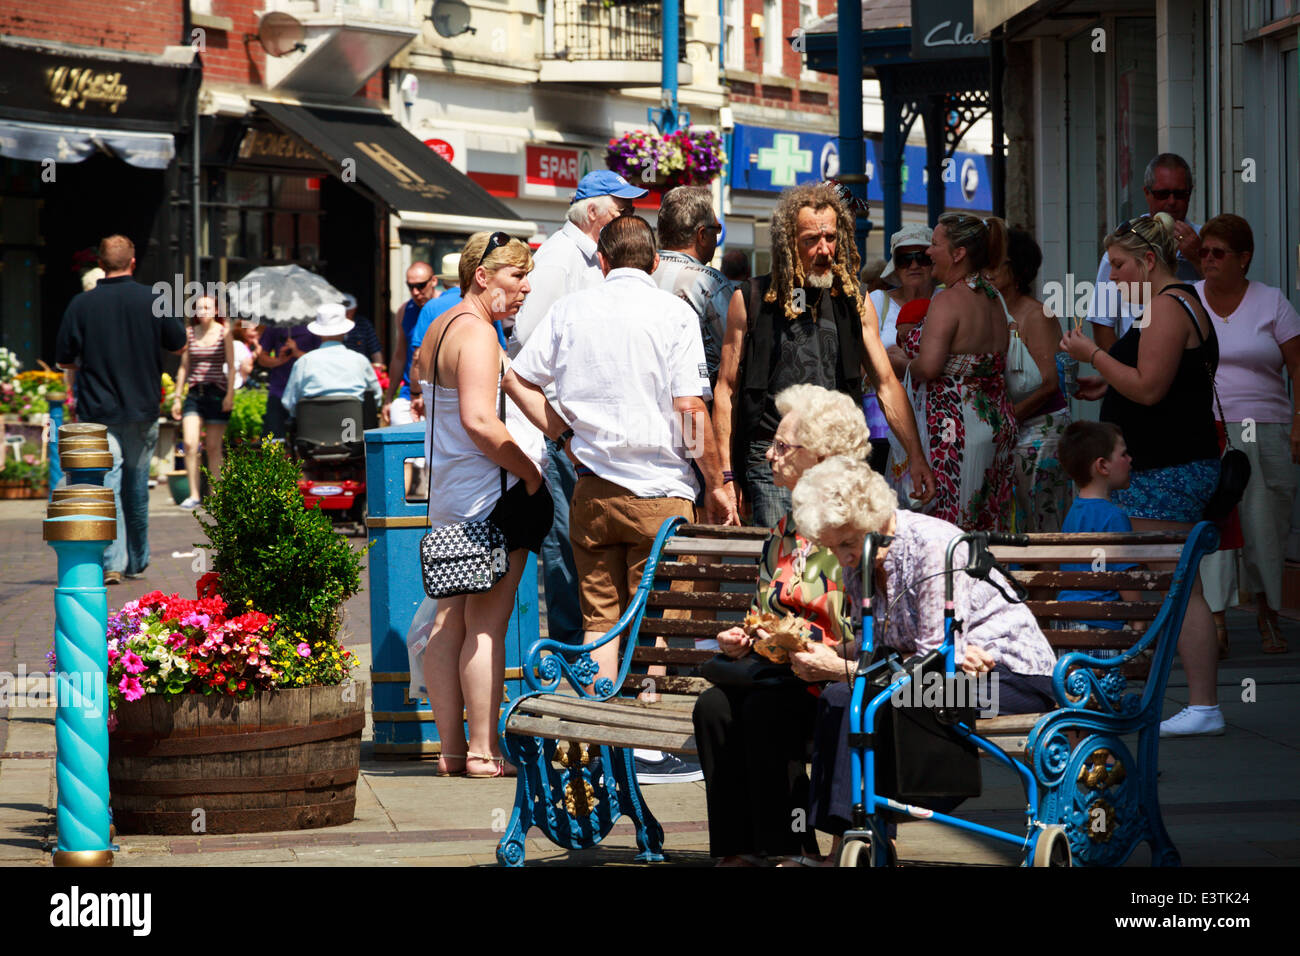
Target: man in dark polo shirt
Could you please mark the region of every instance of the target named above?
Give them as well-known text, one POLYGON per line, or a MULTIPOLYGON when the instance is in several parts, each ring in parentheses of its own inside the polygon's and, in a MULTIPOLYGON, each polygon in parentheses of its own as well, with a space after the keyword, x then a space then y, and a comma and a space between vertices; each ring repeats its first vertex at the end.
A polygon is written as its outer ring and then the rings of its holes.
POLYGON ((139 578, 149 563, 148 524, 148 483, 150 462, 157 440, 162 368, 161 349, 179 354, 185 347, 186 335, 182 319, 164 314, 171 309, 154 307, 157 298, 150 289, 131 278, 136 265, 133 242, 124 236, 114 235, 101 240, 97 256, 105 275, 94 288, 73 298, 65 312, 56 345, 56 361, 64 368, 77 368, 76 397, 80 421, 105 424, 114 464, 104 483, 113 488, 117 512, 117 538, 104 550, 105 583, 120 583, 123 574, 139 578))

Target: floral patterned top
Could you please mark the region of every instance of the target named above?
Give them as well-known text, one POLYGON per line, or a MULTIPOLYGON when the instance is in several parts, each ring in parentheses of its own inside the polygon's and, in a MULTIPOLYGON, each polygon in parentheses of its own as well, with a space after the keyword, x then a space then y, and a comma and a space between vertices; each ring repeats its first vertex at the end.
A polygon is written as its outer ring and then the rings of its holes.
MULTIPOLYGON (((909 655, 925 653, 941 645, 943 637, 944 593, 944 564, 947 545, 962 530, 949 522, 904 509, 897 509, 895 537, 885 556, 886 594, 876 593, 872 605, 876 643, 891 646, 909 655), (899 599, 889 614, 886 628, 886 606, 899 599)), ((1029 609, 1023 604, 1009 602, 989 583, 959 572, 954 583, 955 615, 965 626, 955 642, 958 661, 964 654, 966 642, 972 642, 1015 673, 1027 675, 1051 675, 1057 659, 1029 609)), ((953 561, 962 567, 968 558, 965 543, 957 549, 953 561)), ((1000 583, 1009 594, 1013 591, 1004 578, 1000 583)))
POLYGON ((793 614, 804 618, 811 626, 813 640, 833 646, 852 640, 854 635, 841 567, 831 551, 814 545, 796 531, 792 514, 786 513, 766 542, 760 563, 758 588, 751 610, 758 613, 771 613, 780 616, 793 614))

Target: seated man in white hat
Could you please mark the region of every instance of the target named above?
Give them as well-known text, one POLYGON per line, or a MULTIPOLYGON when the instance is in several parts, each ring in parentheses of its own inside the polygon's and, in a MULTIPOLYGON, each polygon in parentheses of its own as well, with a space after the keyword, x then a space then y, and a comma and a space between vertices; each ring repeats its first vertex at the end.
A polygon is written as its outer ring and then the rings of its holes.
POLYGON ((319 348, 302 356, 294 365, 281 400, 287 415, 292 418, 299 400, 326 395, 347 395, 362 398, 367 390, 374 394, 377 404, 381 397, 381 389, 374 369, 366 357, 345 347, 343 340, 354 324, 346 315, 345 305, 339 304, 325 304, 318 309, 317 318, 306 328, 322 340, 319 348))

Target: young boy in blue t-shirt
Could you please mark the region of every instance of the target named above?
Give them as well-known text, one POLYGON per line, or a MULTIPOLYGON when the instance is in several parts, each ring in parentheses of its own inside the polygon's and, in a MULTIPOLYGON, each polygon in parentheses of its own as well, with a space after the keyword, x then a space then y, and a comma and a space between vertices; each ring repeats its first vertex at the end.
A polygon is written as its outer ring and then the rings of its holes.
MULTIPOLYGON (((1133 530, 1126 514, 1110 500, 1111 492, 1129 487, 1131 462, 1120 428, 1111 423, 1076 421, 1066 428, 1057 457, 1078 489, 1062 528, 1062 532, 1129 532, 1133 530)), ((1138 591, 1066 589, 1058 594, 1059 601, 1117 601, 1138 602, 1143 599, 1138 591)), ((1064 629, 1096 628, 1118 630, 1124 627, 1123 621, 1092 620, 1075 622, 1064 629)), ((1061 571, 1090 571, 1093 567, 1087 563, 1061 564, 1061 571)), ((1118 650, 1092 650, 1092 656, 1103 658, 1120 656, 1118 650)), ((1107 564, 1107 570, 1122 571, 1137 566, 1129 564, 1107 564)), ((1134 622, 1140 629, 1146 622, 1134 622)))

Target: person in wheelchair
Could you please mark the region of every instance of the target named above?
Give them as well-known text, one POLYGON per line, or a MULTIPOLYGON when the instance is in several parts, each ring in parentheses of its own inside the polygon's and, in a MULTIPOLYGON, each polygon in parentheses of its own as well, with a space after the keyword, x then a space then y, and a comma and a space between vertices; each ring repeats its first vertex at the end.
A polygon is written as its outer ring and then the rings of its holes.
MULTIPOLYGON (((325 396, 349 396, 364 400, 367 391, 373 396, 377 407, 383 393, 373 367, 365 356, 346 347, 343 340, 355 324, 346 317, 345 307, 341 304, 326 304, 319 307, 316 319, 306 327, 321 339, 321 347, 300 357, 294 365, 281 399, 287 416, 294 419, 297 406, 302 400, 325 396)), ((364 425, 358 421, 356 432, 359 436, 364 425)))
MULTIPOLYGON (((863 572, 876 575, 872 605, 876 646, 895 650, 901 658, 919 657, 942 646, 944 635, 944 567, 946 547, 963 530, 946 521, 898 507, 896 494, 865 462, 837 455, 807 470, 792 495, 794 521, 809 541, 830 550, 842 565, 850 606, 860 615, 863 572), (860 568, 866 537, 874 531, 889 536, 889 543, 877 550, 873 569, 860 568)), ((1011 583, 995 570, 987 581, 957 572, 954 583, 955 614, 965 627, 955 635, 955 657, 962 671, 970 675, 988 675, 992 709, 998 715, 1042 712, 1056 707, 1050 678, 1057 659, 1030 610, 1014 597, 1011 583)), ((820 695, 813 750, 811 810, 815 829, 839 837, 848 827, 853 799, 847 743, 850 690, 856 670, 857 647, 854 641, 833 649, 819 643, 790 655, 792 671, 805 681, 832 681, 820 695)), ((967 549, 963 543, 954 554, 954 568, 966 567, 967 549)), ((946 812, 956 804, 929 808, 946 812)))

